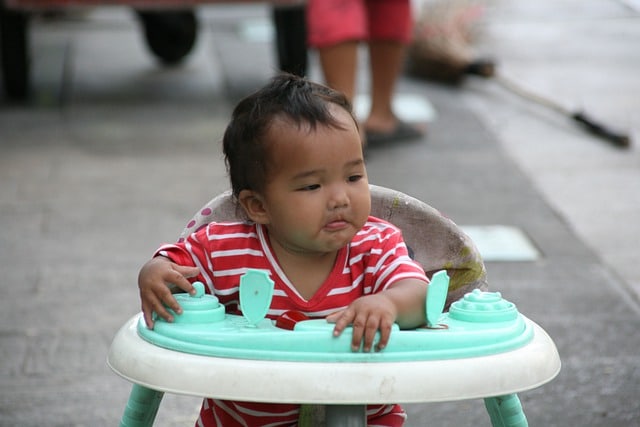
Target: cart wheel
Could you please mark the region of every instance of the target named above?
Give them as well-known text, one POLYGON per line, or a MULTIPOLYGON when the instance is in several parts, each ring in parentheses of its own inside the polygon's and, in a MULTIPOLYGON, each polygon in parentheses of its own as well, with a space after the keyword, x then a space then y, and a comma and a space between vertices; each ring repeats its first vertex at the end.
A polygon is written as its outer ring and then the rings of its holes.
POLYGON ((136 11, 143 24, 146 41, 148 46, 154 55, 158 58, 166 65, 173 65, 178 63, 190 52, 194 45, 196 39, 198 26, 195 14, 192 10, 176 11, 136 11))
POLYGON ((307 52, 306 35, 305 4, 290 6, 275 6, 272 10, 272 17, 276 32, 276 43, 280 70, 302 76, 306 75, 307 67, 307 52))
POLYGON ((26 99, 29 89, 29 67, 27 27, 28 23, 28 15, 24 12, 8 10, 0 3, 0 52, 2 59, 2 66, 4 91, 8 98, 15 100, 22 100, 26 99))

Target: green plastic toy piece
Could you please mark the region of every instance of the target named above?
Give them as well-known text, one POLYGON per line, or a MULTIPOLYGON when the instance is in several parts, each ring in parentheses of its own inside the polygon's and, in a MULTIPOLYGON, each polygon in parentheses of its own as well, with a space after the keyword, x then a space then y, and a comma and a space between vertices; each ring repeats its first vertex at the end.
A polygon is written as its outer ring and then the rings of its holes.
POLYGON ((158 318, 153 330, 148 329, 141 316, 138 325, 138 333, 144 339, 158 346, 182 352, 209 356, 261 360, 335 362, 390 362, 420 360, 437 360, 483 356, 514 350, 528 344, 533 338, 533 325, 518 312, 514 304, 503 299, 500 294, 475 290, 452 304, 448 313, 442 312, 446 298, 449 279, 445 271, 434 274, 425 304, 428 326, 412 330, 400 330, 395 324, 388 343, 384 351, 351 351, 352 327, 347 327, 338 338, 333 336, 334 325, 323 319, 302 320, 296 323, 293 330, 278 328, 274 320, 265 318, 273 295, 273 282, 265 271, 249 269, 240 281, 240 300, 243 316, 226 314, 224 307, 214 295, 204 295, 204 286, 196 282, 196 295, 180 294, 174 295, 183 308, 183 314, 176 315, 173 324, 158 318))
POLYGON ((500 293, 483 292, 476 288, 475 290, 467 294, 461 299, 451 304, 449 313, 451 318, 463 321, 472 322, 499 322, 515 320, 519 314, 514 304, 503 299, 500 293))
POLYGON ((428 287, 427 297, 425 303, 427 326, 430 327, 436 327, 441 316, 445 305, 449 286, 449 277, 446 271, 442 270, 435 273, 432 277, 428 287))
POLYGON ((273 295, 274 287, 274 283, 269 277, 267 271, 250 269, 240 278, 240 308, 244 316, 252 326, 258 325, 265 317, 270 306, 273 295))
POLYGON ((183 309, 183 314, 178 314, 169 308, 167 309, 174 316, 174 323, 179 324, 194 324, 218 322, 224 320, 225 316, 225 310, 223 306, 219 304, 218 298, 212 295, 206 295, 204 291, 204 284, 196 281, 193 285, 196 291, 193 296, 186 293, 175 294, 174 297, 183 309))
POLYGON ((192 297, 197 298, 202 298, 205 294, 205 287, 203 283, 199 282, 196 282, 192 285, 195 291, 192 297))

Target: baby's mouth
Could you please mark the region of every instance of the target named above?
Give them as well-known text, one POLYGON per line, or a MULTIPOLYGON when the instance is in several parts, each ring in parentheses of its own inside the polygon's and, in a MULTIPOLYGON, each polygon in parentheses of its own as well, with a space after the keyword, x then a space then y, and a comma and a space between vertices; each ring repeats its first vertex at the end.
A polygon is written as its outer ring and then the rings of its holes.
POLYGON ((348 226, 348 222, 345 220, 341 219, 337 219, 335 220, 330 221, 323 227, 326 229, 332 231, 340 230, 345 228, 348 226))

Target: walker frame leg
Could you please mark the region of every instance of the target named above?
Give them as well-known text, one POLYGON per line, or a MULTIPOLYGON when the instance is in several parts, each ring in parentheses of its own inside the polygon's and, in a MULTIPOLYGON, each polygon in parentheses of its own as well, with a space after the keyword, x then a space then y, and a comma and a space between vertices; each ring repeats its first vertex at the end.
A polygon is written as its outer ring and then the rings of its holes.
POLYGON ((508 395, 486 398, 484 399, 486 407, 490 417, 492 426, 495 427, 528 427, 528 423, 517 394, 510 394, 508 395))
POLYGON ((327 427, 366 427, 367 423, 366 410, 366 405, 343 405, 326 405, 326 423, 327 427))
POLYGON ((153 424, 162 399, 165 393, 150 389, 134 383, 122 418, 120 423, 120 427, 151 427, 153 424))
POLYGON ((301 404, 300 415, 298 425, 300 427, 367 427, 366 405, 362 404, 317 404, 301 404))

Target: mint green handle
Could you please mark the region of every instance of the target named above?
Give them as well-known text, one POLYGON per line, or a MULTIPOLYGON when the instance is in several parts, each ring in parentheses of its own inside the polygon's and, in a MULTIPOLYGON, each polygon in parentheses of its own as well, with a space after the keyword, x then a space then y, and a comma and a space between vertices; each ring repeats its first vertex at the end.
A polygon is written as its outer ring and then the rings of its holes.
POLYGON ((275 283, 269 278, 269 274, 265 271, 261 270, 249 269, 240 279, 240 285, 239 289, 240 297, 240 309, 250 325, 255 326, 259 324, 265 317, 270 306, 273 295, 275 283))
POLYGON ((427 297, 425 302, 426 318, 428 327, 435 327, 438 323, 443 311, 446 301, 449 285, 449 277, 445 269, 434 273, 428 286, 427 297))

